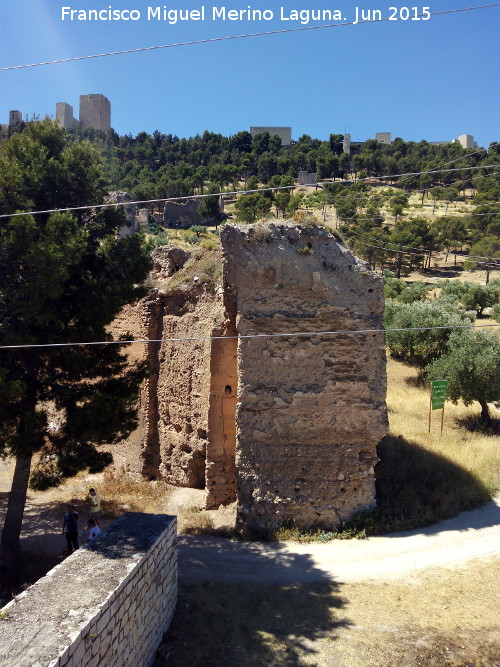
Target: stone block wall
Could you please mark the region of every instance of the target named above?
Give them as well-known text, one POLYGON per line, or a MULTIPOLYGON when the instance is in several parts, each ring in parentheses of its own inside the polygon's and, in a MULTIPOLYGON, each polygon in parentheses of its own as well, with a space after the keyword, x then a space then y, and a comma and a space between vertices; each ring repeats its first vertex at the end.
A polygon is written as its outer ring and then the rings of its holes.
POLYGON ((156 650, 173 616, 177 595, 176 518, 171 516, 128 513, 114 523, 97 539, 77 551, 1 610, 5 616, 0 622, 0 664, 18 667, 147 667, 154 661, 156 650))
POLYGON ((304 527, 319 525, 332 527, 375 504, 374 466, 377 461, 376 446, 387 430, 385 351, 383 334, 351 334, 346 332, 367 329, 383 329, 383 281, 343 246, 324 227, 271 224, 241 227, 226 224, 220 234, 224 253, 223 276, 225 294, 233 294, 238 336, 238 403, 236 413, 236 478, 239 520, 252 528, 272 528, 287 520, 304 527), (270 337, 244 338, 256 334, 274 334, 270 337), (330 331, 342 332, 337 334, 315 335, 330 331))

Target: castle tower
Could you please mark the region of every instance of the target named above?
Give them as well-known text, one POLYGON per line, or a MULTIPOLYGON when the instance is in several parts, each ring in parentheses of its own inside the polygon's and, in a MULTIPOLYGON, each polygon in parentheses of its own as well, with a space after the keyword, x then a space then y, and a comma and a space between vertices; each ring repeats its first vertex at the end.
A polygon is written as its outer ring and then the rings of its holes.
POLYGON ((89 94, 80 96, 80 106, 79 119, 81 129, 92 127, 99 130, 105 131, 111 129, 110 114, 110 102, 103 94, 89 94))
POLYGON ((13 126, 17 124, 22 122, 22 112, 18 110, 11 110, 9 113, 9 126, 13 126))
POLYGON ((56 104, 56 119, 63 128, 71 130, 78 128, 79 125, 78 120, 75 119, 73 115, 73 107, 65 102, 60 102, 56 104))
POLYGON ((350 155, 351 151, 351 134, 347 132, 344 136, 343 142, 343 153, 350 155))

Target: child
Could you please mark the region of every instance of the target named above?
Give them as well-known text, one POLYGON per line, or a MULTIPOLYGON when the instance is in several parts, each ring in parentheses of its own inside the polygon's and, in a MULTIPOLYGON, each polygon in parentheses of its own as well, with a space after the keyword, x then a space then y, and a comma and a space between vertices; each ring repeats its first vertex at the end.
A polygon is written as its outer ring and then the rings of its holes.
POLYGON ((89 533, 87 541, 90 541, 102 533, 101 528, 95 523, 94 519, 89 519, 87 525, 87 529, 89 533))

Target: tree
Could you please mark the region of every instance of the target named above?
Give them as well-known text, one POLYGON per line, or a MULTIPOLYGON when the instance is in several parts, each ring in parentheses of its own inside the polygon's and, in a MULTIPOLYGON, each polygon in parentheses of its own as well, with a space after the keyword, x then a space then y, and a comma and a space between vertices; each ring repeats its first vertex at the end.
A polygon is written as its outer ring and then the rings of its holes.
POLYGON ((197 237, 200 237, 200 235, 205 233, 206 231, 206 227, 202 225, 193 225, 189 227, 189 231, 195 233, 197 237))
POLYGON ((392 356, 406 364, 416 367, 419 371, 420 378, 422 378, 425 367, 432 362, 436 360, 448 351, 448 341, 454 326, 463 326, 471 323, 470 317, 457 309, 453 309, 437 302, 417 301, 407 304, 392 300, 387 300, 385 313, 386 339, 387 345, 392 356))
MULTIPOLYGON (((129 366, 120 345, 86 346, 0 349, 1 408, 0 414, 0 454, 16 457, 15 471, 1 541, 4 564, 14 572, 21 565, 20 532, 34 453, 38 453, 38 463, 30 482, 42 489, 87 467, 92 471, 102 470, 111 460, 111 455, 98 450, 96 445, 115 443, 127 436, 135 426, 137 390, 145 369, 140 366, 129 366), (49 425, 49 414, 53 415, 57 426, 49 425)), ((150 251, 141 234, 116 239, 116 230, 125 220, 120 210, 105 209, 97 212, 86 210, 74 212, 30 215, 0 219, 0 345, 43 345, 112 340, 106 328, 125 304, 134 301, 144 293, 140 286, 150 267, 150 251)), ((97 151, 86 142, 70 142, 62 129, 52 121, 27 124, 26 129, 0 145, 0 214, 9 214, 17 210, 42 210, 99 203, 106 193, 97 151)))
POLYGON ((489 275, 491 271, 498 267, 500 256, 500 238, 493 236, 486 236, 471 247, 470 252, 471 260, 466 262, 464 268, 471 270, 478 268, 483 268, 486 272, 486 284, 489 284, 489 275), (482 257, 482 259, 477 258, 482 257))
POLYGON ((262 194, 257 193, 253 194, 245 195, 239 197, 235 205, 235 209, 237 213, 237 219, 240 221, 250 223, 254 222, 258 219, 266 216, 270 209, 272 204, 272 200, 262 194))
POLYGON ((467 291, 462 295, 461 300, 464 307, 468 310, 472 310, 476 311, 477 317, 482 317, 484 308, 490 307, 494 305, 499 301, 500 293, 500 287, 495 281, 485 286, 476 284, 469 284, 467 291))
POLYGON ((449 342, 449 352, 428 366, 426 370, 426 377, 430 380, 441 379, 448 380, 447 396, 456 404, 461 398, 466 406, 475 401, 480 402, 482 422, 489 423, 490 417, 488 403, 500 399, 500 366, 498 362, 500 355, 500 338, 493 332, 476 330, 468 332, 455 332, 450 335, 449 342))
POLYGON ((285 212, 290 202, 290 198, 291 196, 290 192, 286 191, 278 191, 274 196, 274 202, 276 210, 276 215, 278 218, 280 211, 285 218, 285 212))

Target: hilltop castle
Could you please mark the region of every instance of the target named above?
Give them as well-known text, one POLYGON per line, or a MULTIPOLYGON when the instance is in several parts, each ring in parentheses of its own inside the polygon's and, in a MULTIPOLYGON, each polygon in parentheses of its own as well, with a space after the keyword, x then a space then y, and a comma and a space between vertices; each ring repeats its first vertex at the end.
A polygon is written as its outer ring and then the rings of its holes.
MULTIPOLYGON (((73 107, 69 104, 65 102, 58 102, 56 105, 56 119, 63 128, 71 130, 76 129, 96 128, 94 129, 105 131, 111 129, 111 104, 107 97, 101 94, 89 94, 80 96, 79 111, 79 120, 73 116, 73 107)), ((22 121, 22 112, 18 110, 13 110, 9 112, 9 126, 14 126, 22 121)))

